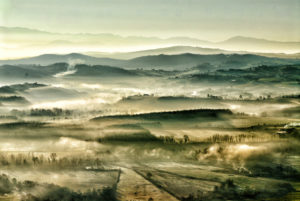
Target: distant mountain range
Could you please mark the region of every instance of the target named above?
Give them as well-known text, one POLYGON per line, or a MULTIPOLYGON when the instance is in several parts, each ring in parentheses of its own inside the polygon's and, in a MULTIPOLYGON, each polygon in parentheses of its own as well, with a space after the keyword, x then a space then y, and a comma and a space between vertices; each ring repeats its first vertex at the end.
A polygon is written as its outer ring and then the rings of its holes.
POLYGON ((31 29, 24 28, 0 27, 0 34, 2 37, 3 46, 1 47, 5 52, 5 56, 10 57, 22 57, 47 53, 62 53, 80 52, 78 53, 88 52, 89 55, 122 59, 130 59, 136 57, 157 54, 174 54, 191 53, 198 54, 243 53, 247 52, 284 53, 295 53, 300 52, 300 42, 283 42, 239 36, 231 38, 227 40, 219 42, 213 42, 201 40, 195 38, 183 37, 175 37, 163 39, 156 37, 151 37, 131 36, 125 37, 108 33, 97 34, 81 33, 77 34, 61 33, 53 33, 31 29), (124 51, 132 53, 125 53, 107 54, 107 52, 112 50, 116 52, 124 51), (148 49, 156 49, 157 50, 150 50, 135 52, 131 52, 135 49, 143 50, 148 49), (176 46, 171 48, 171 46, 176 46))
MULTIPOLYGON (((63 71, 68 69, 72 69, 78 64, 109 66, 112 66, 125 69, 146 69, 151 70, 151 69, 174 70, 184 70, 190 68, 196 68, 205 66, 211 69, 227 69, 232 68, 241 69, 249 67, 253 67, 263 65, 277 65, 298 64, 300 63, 300 59, 291 59, 273 58, 250 54, 231 54, 227 55, 223 54, 217 54, 203 55, 187 53, 175 55, 163 55, 165 54, 138 57, 133 59, 126 60, 94 57, 76 53, 71 54, 62 55, 48 54, 24 59, 12 60, 4 60, 0 61, 0 65, 11 65, 11 69, 15 68, 16 65, 23 69, 23 71, 32 70, 32 67, 39 67, 38 65, 46 66, 50 65, 54 68, 48 68, 35 76, 41 76, 45 73, 55 73, 58 71, 63 71), (65 63, 64 66, 55 67, 54 63, 65 63)), ((5 68, 8 74, 10 70, 5 68)))
POLYGON ((217 43, 220 48, 229 49, 239 49, 251 51, 256 51, 271 52, 275 51, 280 52, 280 51, 284 52, 289 51, 287 52, 292 52, 294 51, 299 52, 300 44, 300 42, 284 42, 274 41, 262 39, 253 38, 247 37, 237 36, 229 39, 225 41, 217 43))
POLYGON ((132 59, 137 57, 148 56, 158 55, 162 54, 169 55, 174 55, 187 53, 196 54, 206 55, 219 54, 253 54, 261 56, 271 57, 296 59, 300 59, 300 53, 291 54, 277 53, 262 53, 242 51, 232 51, 220 49, 212 48, 206 48, 190 46, 170 46, 172 47, 158 48, 145 50, 130 52, 117 52, 113 53, 99 52, 84 52, 83 54, 95 57, 104 57, 116 59, 132 59))
POLYGON ((228 51, 220 49, 209 48, 205 48, 190 46, 172 46, 170 47, 160 48, 144 50, 131 52, 119 52, 114 53, 96 52, 88 52, 82 53, 90 56, 99 57, 107 57, 117 59, 131 59, 144 56, 150 56, 163 54, 168 55, 174 55, 187 53, 196 54, 208 55, 211 54, 222 54, 245 53, 247 52, 235 51, 228 51))
POLYGON ((157 69, 165 69, 182 70, 203 65, 208 65, 214 68, 219 69, 223 69, 236 68, 240 69, 262 65, 273 65, 292 64, 299 63, 300 61, 299 59, 289 59, 273 58, 261 56, 250 54, 232 54, 228 55, 222 54, 200 55, 198 54, 184 53, 186 54, 172 55, 159 55, 138 57, 127 61, 120 67, 135 68, 143 68, 148 69, 152 68, 157 69))

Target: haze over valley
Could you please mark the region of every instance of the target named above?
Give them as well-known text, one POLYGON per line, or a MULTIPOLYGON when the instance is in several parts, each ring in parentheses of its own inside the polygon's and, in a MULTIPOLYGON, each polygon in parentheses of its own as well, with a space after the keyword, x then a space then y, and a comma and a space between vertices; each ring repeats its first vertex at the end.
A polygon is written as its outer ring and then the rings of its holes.
POLYGON ((300 63, 299 14, 295 11, 300 7, 297 1, 233 1, 223 2, 200 0, 166 2, 156 1, 125 1, 115 0, 107 2, 94 0, 52 1, 17 1, 4 0, 0 5, 0 55, 0 200, 9 201, 120 201, 153 201, 250 200, 300 200, 300 63))

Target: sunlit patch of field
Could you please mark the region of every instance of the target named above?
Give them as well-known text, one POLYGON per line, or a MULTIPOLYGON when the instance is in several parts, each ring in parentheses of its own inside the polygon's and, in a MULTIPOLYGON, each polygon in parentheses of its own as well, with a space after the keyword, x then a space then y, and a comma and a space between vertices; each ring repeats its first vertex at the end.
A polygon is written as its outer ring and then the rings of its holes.
POLYGON ((163 201, 168 200, 172 201, 176 201, 179 200, 174 197, 174 196, 152 184, 152 183, 145 179, 134 171, 130 169, 126 168, 122 168, 122 172, 120 177, 120 181, 118 184, 118 191, 119 199, 122 200, 144 201, 148 201, 151 197, 154 200, 163 201))
POLYGON ((179 177, 175 175, 166 173, 164 172, 159 172, 148 170, 143 170, 137 169, 136 171, 148 179, 156 185, 162 188, 171 193, 178 198, 187 197, 191 194, 196 194, 200 191, 205 193, 213 191, 215 186, 219 186, 220 184, 221 183, 206 180, 206 179, 199 181, 189 178, 179 177))
POLYGON ((157 186, 167 191, 178 198, 188 197, 189 195, 202 196, 211 194, 216 187, 220 187, 222 183, 229 180, 233 181, 234 185, 238 185, 239 191, 245 191, 250 188, 253 191, 259 192, 267 197, 278 193, 278 191, 286 191, 285 185, 288 185, 286 181, 259 177, 248 177, 237 174, 227 173, 226 169, 224 169, 207 165, 190 165, 174 163, 163 163, 163 165, 148 164, 147 167, 139 167, 134 169, 140 174, 157 186))

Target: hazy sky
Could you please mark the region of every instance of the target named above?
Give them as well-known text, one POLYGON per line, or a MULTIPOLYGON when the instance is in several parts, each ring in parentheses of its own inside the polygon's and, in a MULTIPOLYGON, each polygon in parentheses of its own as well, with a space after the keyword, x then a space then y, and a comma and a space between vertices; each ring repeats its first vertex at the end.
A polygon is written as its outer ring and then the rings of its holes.
POLYGON ((208 40, 217 41, 226 39, 233 36, 239 35, 285 41, 300 41, 300 0, 0 0, 0 26, 24 27, 37 29, 54 32, 63 32, 112 33, 122 35, 137 35, 167 37, 172 36, 188 36, 208 40))

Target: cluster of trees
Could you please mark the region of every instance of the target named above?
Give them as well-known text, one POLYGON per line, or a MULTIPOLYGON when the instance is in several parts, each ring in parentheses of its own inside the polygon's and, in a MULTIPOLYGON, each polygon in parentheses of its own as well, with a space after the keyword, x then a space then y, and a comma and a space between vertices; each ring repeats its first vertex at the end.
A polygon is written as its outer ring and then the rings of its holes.
POLYGON ((23 84, 8 85, 0 87, 0 93, 11 94, 18 92, 28 90, 26 89, 41 87, 45 86, 47 85, 36 83, 38 82, 32 83, 28 83, 26 82, 23 84))
MULTIPOLYGON (((260 96, 256 97, 256 99, 255 98, 252 94, 245 94, 247 95, 246 97, 241 94, 237 97, 236 101, 237 100, 257 100, 257 101, 262 100, 268 100, 272 98, 273 97, 269 94, 265 96, 260 96)), ((217 100, 224 100, 226 99, 225 97, 209 94, 207 94, 207 98, 217 100)), ((228 101, 229 100, 233 100, 233 98, 227 98, 228 101)))
POLYGON ((0 177, 0 195, 16 193, 20 193, 21 201, 85 201, 83 200, 90 201, 116 201, 116 187, 114 186, 113 188, 107 187, 103 189, 94 189, 83 193, 81 192, 77 192, 73 191, 66 187, 62 187, 52 184, 45 184, 47 183, 40 184, 36 182, 30 181, 25 181, 21 182, 16 180, 15 178, 11 179, 8 175, 2 174, 0 177), (42 190, 43 193, 38 193, 42 190))
POLYGON ((103 161, 99 158, 98 157, 84 156, 79 157, 73 156, 68 156, 60 157, 55 153, 51 153, 50 155, 27 153, 29 154, 24 154, 20 153, 16 154, 12 153, 11 154, 7 153, 0 153, 0 165, 5 166, 35 166, 40 168, 44 167, 45 168, 74 168, 83 168, 87 166, 94 167, 98 169, 103 169, 103 161))
POLYGON ((219 100, 222 100, 224 98, 222 96, 218 96, 209 94, 207 94, 207 98, 219 100))
MULTIPOLYGON (((216 143, 233 143, 252 142, 260 142, 268 140, 271 138, 273 139, 277 139, 278 137, 275 135, 270 135, 269 138, 266 136, 258 136, 254 134, 241 134, 233 136, 231 135, 224 135, 216 134, 203 140, 203 142, 216 143)), ((165 144, 179 144, 196 143, 196 141, 191 141, 190 137, 187 135, 185 135, 181 138, 177 138, 173 136, 160 136, 159 139, 161 141, 165 144)))
POLYGON ((263 177, 267 177, 281 179, 286 179, 294 181, 299 181, 300 179, 300 172, 296 169, 290 166, 281 164, 272 164, 268 163, 268 164, 262 162, 252 163, 248 162, 245 166, 249 171, 243 173, 248 176, 263 177))
POLYGON ((266 95, 268 96, 260 96, 255 100, 266 100, 271 99, 271 95, 266 95))
MULTIPOLYGON (((264 140, 262 137, 259 137, 253 134, 240 134, 235 136, 229 135, 224 135, 216 134, 210 137, 205 140, 206 142, 215 143, 219 143, 224 142, 233 143, 250 142, 260 142, 264 140)), ((265 136, 264 137, 265 139, 265 136)))
POLYGON ((162 141, 164 142, 162 143, 169 144, 186 144, 190 142, 190 139, 188 135, 184 135, 183 138, 176 138, 173 136, 161 136, 158 138, 162 141))
POLYGON ((280 96, 283 98, 295 98, 299 99, 300 98, 300 94, 296 94, 292 95, 288 95, 280 96))
POLYGON ((55 108, 51 109, 31 109, 30 112, 30 116, 68 116, 72 114, 72 111, 70 110, 64 110, 60 108, 55 108))
POLYGON ((20 96, 15 96, 16 95, 12 96, 0 96, 0 101, 3 102, 18 102, 16 101, 21 102, 27 102, 27 101, 24 97, 20 96))
POLYGON ((23 111, 17 110, 15 109, 11 111, 12 116, 13 115, 20 116, 28 116, 26 115, 33 116, 47 116, 51 117, 60 116, 69 116, 73 114, 73 111, 71 110, 64 110, 60 108, 46 109, 40 109, 36 108, 28 111, 23 111))

